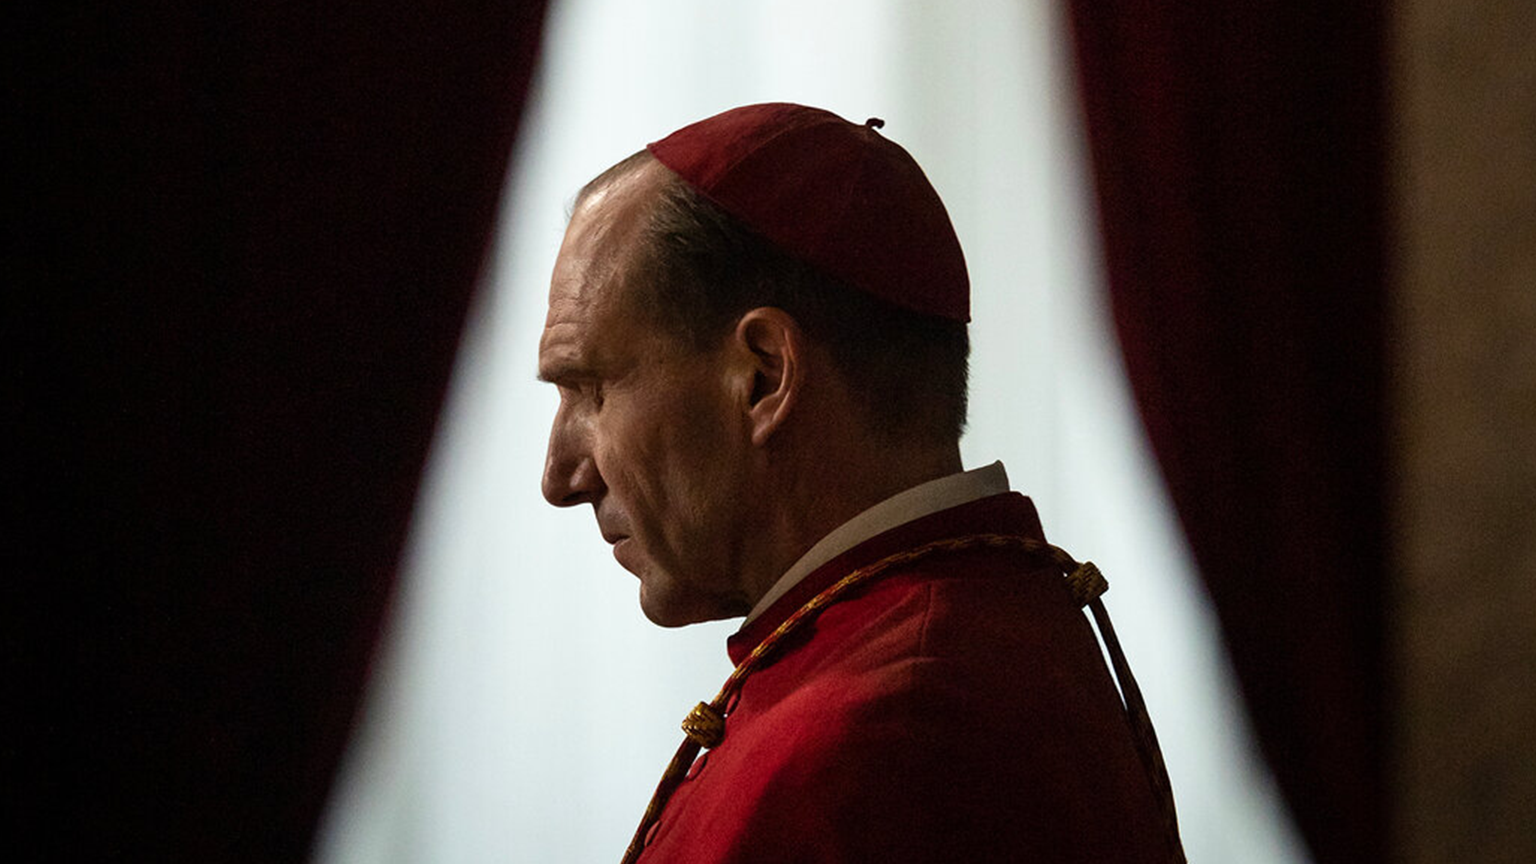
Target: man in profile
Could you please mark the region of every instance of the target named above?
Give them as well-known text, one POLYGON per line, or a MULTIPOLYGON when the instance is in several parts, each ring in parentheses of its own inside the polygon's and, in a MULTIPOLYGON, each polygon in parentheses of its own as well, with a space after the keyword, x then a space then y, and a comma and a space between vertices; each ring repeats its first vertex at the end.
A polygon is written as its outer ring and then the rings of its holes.
POLYGON ((618 563, 638 577, 641 608, 663 627, 745 615, 727 648, 738 669, 714 703, 700 705, 684 724, 690 738, 659 789, 626 860, 677 862, 1175 861, 1181 857, 1161 765, 1137 738, 1081 608, 1093 589, 1061 578, 1074 562, 1046 544, 1032 503, 1010 489, 1001 464, 964 472, 957 447, 966 414, 969 287, 963 256, 943 205, 912 157, 879 132, 879 120, 857 125, 818 109, 775 103, 734 109, 684 128, 609 169, 582 189, 555 266, 539 356, 540 376, 560 390, 543 479, 543 494, 555 506, 590 504, 618 563))

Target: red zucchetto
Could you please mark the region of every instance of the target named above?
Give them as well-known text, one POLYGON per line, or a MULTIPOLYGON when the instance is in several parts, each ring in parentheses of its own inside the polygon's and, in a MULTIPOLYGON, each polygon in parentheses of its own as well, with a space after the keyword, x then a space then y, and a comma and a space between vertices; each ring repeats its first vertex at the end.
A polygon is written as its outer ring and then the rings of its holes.
POLYGON ((692 187, 784 251, 855 288, 912 311, 964 322, 969 320, 969 284, 963 254, 945 208, 926 176, 907 151, 878 132, 884 121, 872 118, 861 126, 821 109, 786 103, 766 103, 735 108, 683 128, 647 147, 653 155, 692 187))

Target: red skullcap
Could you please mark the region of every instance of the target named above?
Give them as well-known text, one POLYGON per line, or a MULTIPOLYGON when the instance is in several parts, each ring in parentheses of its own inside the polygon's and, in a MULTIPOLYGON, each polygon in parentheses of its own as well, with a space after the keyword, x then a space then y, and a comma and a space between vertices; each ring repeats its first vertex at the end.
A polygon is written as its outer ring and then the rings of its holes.
POLYGON ((781 249, 853 287, 909 310, 964 322, 969 320, 969 282, 961 248, 942 202, 917 163, 903 148, 876 131, 884 122, 873 118, 861 126, 823 110, 787 103, 766 103, 735 108, 685 127, 647 146, 651 153, 689 185, 781 249))

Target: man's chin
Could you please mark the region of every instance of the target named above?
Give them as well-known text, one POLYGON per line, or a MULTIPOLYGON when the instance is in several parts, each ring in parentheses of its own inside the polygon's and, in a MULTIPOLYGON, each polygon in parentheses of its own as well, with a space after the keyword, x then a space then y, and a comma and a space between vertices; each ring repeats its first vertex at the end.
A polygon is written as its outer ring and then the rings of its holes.
POLYGON ((674 617, 652 613, 642 603, 642 610, 652 623, 663 628, 676 629, 696 623, 700 621, 685 617, 674 617))
POLYGON ((648 585, 646 577, 642 576, 639 595, 641 610, 652 623, 665 628, 678 628, 692 624, 743 616, 746 612, 724 607, 721 603, 701 602, 702 598, 687 598, 675 596, 675 592, 653 590, 653 586, 648 585))

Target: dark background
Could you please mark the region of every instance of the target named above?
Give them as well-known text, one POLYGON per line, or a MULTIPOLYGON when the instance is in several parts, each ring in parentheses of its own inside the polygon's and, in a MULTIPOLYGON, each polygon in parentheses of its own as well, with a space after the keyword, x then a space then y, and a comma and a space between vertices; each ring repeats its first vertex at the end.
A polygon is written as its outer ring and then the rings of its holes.
MULTIPOLYGON (((9 424, 21 442, 7 463, 6 710, 18 731, 3 741, 12 860, 284 861, 304 859, 358 704, 468 302, 484 255, 539 39, 544 3, 455 0, 429 6, 390 1, 345 5, 198 3, 24 7, 15 14, 7 89, 10 191, 4 235, 11 356, 6 373, 9 424)), ((1115 315, 1143 417, 1217 610, 1264 751, 1319 863, 1378 861, 1385 855, 1385 551, 1383 300, 1387 272, 1381 4, 1072 2, 1073 18, 1115 315)))

